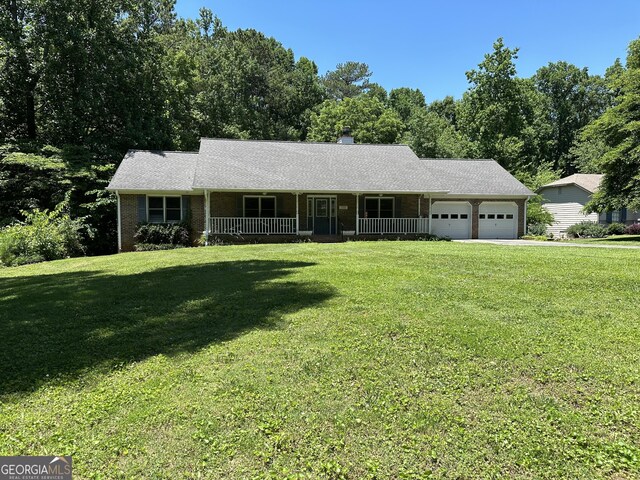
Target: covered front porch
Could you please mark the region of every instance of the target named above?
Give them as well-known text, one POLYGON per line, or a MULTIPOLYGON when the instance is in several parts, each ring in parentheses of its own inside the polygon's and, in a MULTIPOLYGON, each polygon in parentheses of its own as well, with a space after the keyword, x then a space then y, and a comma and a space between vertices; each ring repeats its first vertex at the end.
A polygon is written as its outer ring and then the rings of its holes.
POLYGON ((206 191, 205 195, 206 237, 229 235, 239 236, 254 235, 328 236, 381 235, 414 235, 430 233, 429 205, 431 200, 428 194, 412 195, 408 194, 350 193, 329 194, 306 192, 293 193, 271 192, 224 192, 206 191))

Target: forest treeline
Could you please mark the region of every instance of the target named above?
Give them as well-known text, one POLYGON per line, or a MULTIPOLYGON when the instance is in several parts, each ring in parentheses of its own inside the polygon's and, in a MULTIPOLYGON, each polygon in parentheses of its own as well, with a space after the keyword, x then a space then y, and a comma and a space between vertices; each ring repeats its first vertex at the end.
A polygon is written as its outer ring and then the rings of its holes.
POLYGON ((103 190, 127 149, 197 150, 200 137, 335 141, 343 125, 350 125, 357 143, 406 143, 421 157, 494 158, 531 188, 574 172, 605 173, 604 187, 591 206, 596 209, 640 208, 640 40, 630 42, 626 61, 615 60, 603 76, 589 74, 588 70, 562 61, 542 65, 531 78, 518 77, 515 64, 519 51, 498 40, 475 68, 466 73, 470 88, 458 100, 448 97, 428 103, 419 89, 400 88, 387 91, 375 82, 367 64, 348 60, 329 72, 320 72, 312 59, 296 56, 276 40, 252 29, 231 31, 210 10, 202 8, 197 19, 177 18, 172 0, 64 0, 0 0, 0 226, 25 219, 25 213, 36 208, 52 210, 63 203, 73 218, 82 218, 91 234, 86 239, 90 254, 115 251, 115 205, 113 196, 103 190))

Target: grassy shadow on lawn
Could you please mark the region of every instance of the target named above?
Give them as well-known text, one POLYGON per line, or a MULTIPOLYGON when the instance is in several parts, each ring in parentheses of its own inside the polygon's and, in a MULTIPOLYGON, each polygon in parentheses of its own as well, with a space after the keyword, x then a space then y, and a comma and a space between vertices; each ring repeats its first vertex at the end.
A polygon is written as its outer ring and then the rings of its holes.
POLYGON ((202 265, 172 267, 128 275, 113 275, 95 271, 0 279, 0 395, 30 390, 52 378, 77 374, 90 368, 102 367, 108 369, 120 364, 140 360, 156 354, 172 354, 200 349, 211 343, 232 339, 252 328, 276 328, 282 315, 322 303, 334 294, 330 286, 283 280, 297 269, 314 265, 306 262, 272 261, 229 261, 202 265))

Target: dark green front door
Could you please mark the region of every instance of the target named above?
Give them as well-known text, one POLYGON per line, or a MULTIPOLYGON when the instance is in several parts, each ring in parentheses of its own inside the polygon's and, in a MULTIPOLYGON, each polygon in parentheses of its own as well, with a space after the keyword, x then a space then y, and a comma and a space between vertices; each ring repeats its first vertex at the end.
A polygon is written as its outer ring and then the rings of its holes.
POLYGON ((330 199, 328 198, 319 197, 314 199, 314 234, 321 235, 327 235, 331 233, 330 199))

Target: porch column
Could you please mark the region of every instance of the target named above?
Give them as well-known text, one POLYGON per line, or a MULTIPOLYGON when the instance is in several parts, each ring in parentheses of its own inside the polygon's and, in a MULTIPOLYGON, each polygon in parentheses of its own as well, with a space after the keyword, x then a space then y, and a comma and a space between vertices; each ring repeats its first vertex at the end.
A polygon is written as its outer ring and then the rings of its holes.
POLYGON ((355 234, 358 235, 359 235, 359 194, 356 194, 356 217, 355 234))
POLYGON ((297 192, 295 193, 296 199, 296 235, 299 235, 299 230, 300 232, 299 225, 299 193, 297 192))
POLYGON ((205 245, 208 245, 208 241, 210 232, 210 192, 206 189, 204 193, 205 209, 205 245))
POLYGON ((428 221, 428 233, 431 234, 431 230, 432 208, 431 195, 429 195, 429 202, 428 221))
POLYGON ((419 219, 421 215, 421 199, 422 195, 418 195, 417 215, 418 217, 419 219))

